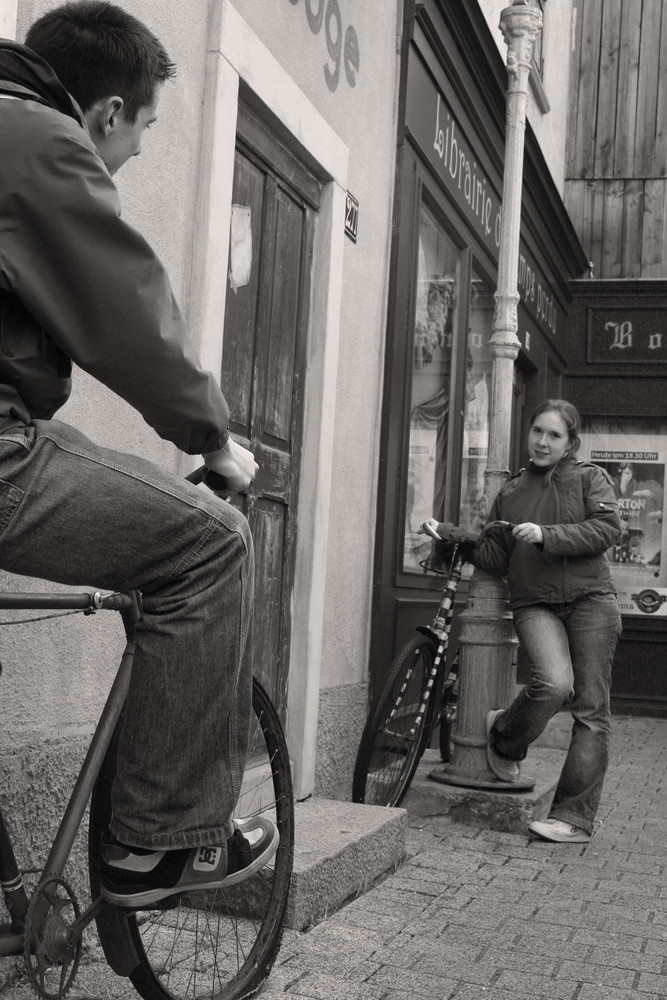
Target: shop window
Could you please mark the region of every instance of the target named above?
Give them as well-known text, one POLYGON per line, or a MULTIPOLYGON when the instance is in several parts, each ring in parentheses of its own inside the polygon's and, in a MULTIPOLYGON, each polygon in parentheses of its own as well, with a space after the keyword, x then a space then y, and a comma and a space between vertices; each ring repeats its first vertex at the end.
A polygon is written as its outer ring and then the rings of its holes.
POLYGON ((413 360, 404 554, 404 570, 420 571, 419 561, 430 547, 418 530, 423 521, 431 517, 444 519, 450 415, 453 349, 460 305, 461 254, 428 207, 421 205, 415 299, 413 360))
POLYGON ((464 400, 464 423, 461 471, 461 496, 459 524, 466 529, 477 530, 480 525, 480 506, 484 485, 484 472, 487 466, 489 427, 489 409, 491 388, 492 356, 489 343, 492 333, 492 323, 494 308, 494 288, 473 270, 470 286, 464 400))
POLYGON ((580 457, 593 461, 607 471, 613 482, 623 526, 622 538, 608 553, 614 582, 618 592, 622 614, 667 619, 667 568, 661 558, 666 542, 665 467, 667 463, 667 422, 650 419, 602 419, 588 417, 584 419, 580 457))

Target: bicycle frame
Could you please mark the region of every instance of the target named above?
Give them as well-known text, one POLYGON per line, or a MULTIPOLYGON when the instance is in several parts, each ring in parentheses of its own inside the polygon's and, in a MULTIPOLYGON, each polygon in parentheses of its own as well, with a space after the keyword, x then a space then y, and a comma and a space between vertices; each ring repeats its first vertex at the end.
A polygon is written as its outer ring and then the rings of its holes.
MULTIPOLYGON (((434 687, 437 681, 443 656, 447 650, 453 614, 453 605, 464 562, 458 546, 454 546, 449 570, 447 574, 447 584, 442 594, 436 614, 430 626, 418 626, 417 631, 434 640, 437 646, 436 653, 427 679, 422 698, 414 724, 406 739, 411 740, 422 723, 434 687)), ((389 723, 398 707, 402 702, 403 696, 412 676, 412 668, 407 674, 400 690, 393 710, 387 721, 389 723)))
MULTIPOLYGON (((422 723, 432 693, 440 674, 440 666, 448 647, 453 615, 453 606, 465 559, 459 544, 453 544, 449 570, 444 573, 447 577, 446 586, 442 593, 436 615, 429 626, 417 626, 417 631, 433 640, 436 646, 436 652, 425 687, 421 703, 414 724, 406 739, 411 740, 422 723)), ((487 532, 494 528, 512 529, 514 525, 510 522, 503 520, 494 520, 486 523, 479 536, 479 542, 483 539, 487 532)), ((398 696, 396 706, 400 704, 412 674, 411 669, 406 676, 398 696)), ((437 723, 438 719, 434 713, 431 728, 437 723)), ((395 708, 387 721, 391 721, 395 708)), ((440 537, 434 534, 434 539, 440 537)))
MULTIPOLYGON (((141 616, 139 593, 103 595, 97 592, 80 594, 0 593, 0 609, 69 609, 91 614, 102 609, 117 610, 122 616, 127 641, 116 676, 77 779, 42 873, 42 878, 60 877, 67 862, 96 780, 122 710, 128 691, 133 660, 135 627, 141 616)), ((0 883, 11 920, 10 924, 0 924, 0 957, 23 953, 25 922, 28 900, 6 825, 0 810, 0 883)), ((91 904, 70 929, 75 938, 93 920, 105 903, 101 897, 91 904)), ((38 910, 35 919, 41 919, 38 910)))

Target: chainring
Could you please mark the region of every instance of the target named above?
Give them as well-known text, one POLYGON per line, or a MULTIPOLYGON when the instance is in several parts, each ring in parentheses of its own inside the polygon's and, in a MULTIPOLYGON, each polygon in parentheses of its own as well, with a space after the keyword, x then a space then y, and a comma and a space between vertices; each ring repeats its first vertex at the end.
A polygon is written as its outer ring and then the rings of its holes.
POLYGON ((65 880, 52 876, 40 882, 32 897, 26 914, 24 956, 27 973, 38 995, 46 1000, 60 1000, 72 986, 78 969, 82 947, 82 940, 79 934, 72 940, 71 927, 80 915, 80 909, 73 890, 65 880))

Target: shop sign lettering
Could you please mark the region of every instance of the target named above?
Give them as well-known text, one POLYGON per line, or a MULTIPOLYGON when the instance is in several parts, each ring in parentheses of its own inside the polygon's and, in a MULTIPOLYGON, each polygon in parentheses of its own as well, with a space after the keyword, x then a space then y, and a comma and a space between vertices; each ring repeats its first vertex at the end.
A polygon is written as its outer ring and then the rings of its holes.
POLYGON ((663 307, 646 306, 627 309, 610 309, 589 307, 588 316, 587 361, 595 363, 667 363, 667 310, 663 307))
MULTIPOLYGON (((418 58, 414 57, 410 60, 406 116, 408 129, 418 143, 455 203, 497 262, 501 238, 502 210, 501 199, 493 180, 487 175, 444 97, 418 58)), ((546 279, 537 266, 522 241, 518 263, 517 288, 522 302, 541 329, 553 336, 564 334, 563 311, 558 309, 558 302, 546 279)))
POLYGON ((439 159, 442 167, 462 196, 481 228, 485 237, 492 236, 496 249, 500 244, 501 214, 500 200, 494 199, 490 183, 487 191, 487 178, 472 156, 454 120, 441 99, 440 93, 436 91, 435 122, 435 129, 432 147, 439 159))
POLYGON ((350 23, 344 31, 343 20, 339 0, 287 0, 293 7, 303 3, 309 28, 314 35, 318 35, 323 27, 327 50, 330 62, 324 64, 324 77, 329 90, 335 93, 340 79, 341 61, 343 66, 347 82, 352 89, 356 84, 356 79, 360 66, 360 55, 358 38, 355 28, 350 23))

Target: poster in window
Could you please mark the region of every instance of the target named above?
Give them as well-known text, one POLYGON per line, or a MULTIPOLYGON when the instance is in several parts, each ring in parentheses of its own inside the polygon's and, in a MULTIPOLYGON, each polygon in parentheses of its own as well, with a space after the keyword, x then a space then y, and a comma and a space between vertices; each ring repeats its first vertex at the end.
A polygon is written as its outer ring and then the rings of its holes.
POLYGON ((649 433, 636 421, 611 425, 589 420, 586 434, 582 434, 581 457, 592 461, 606 470, 613 482, 623 527, 621 538, 607 553, 623 614, 667 619, 667 570, 661 557, 665 547, 665 467, 667 463, 667 427, 660 428, 664 433, 649 433))

